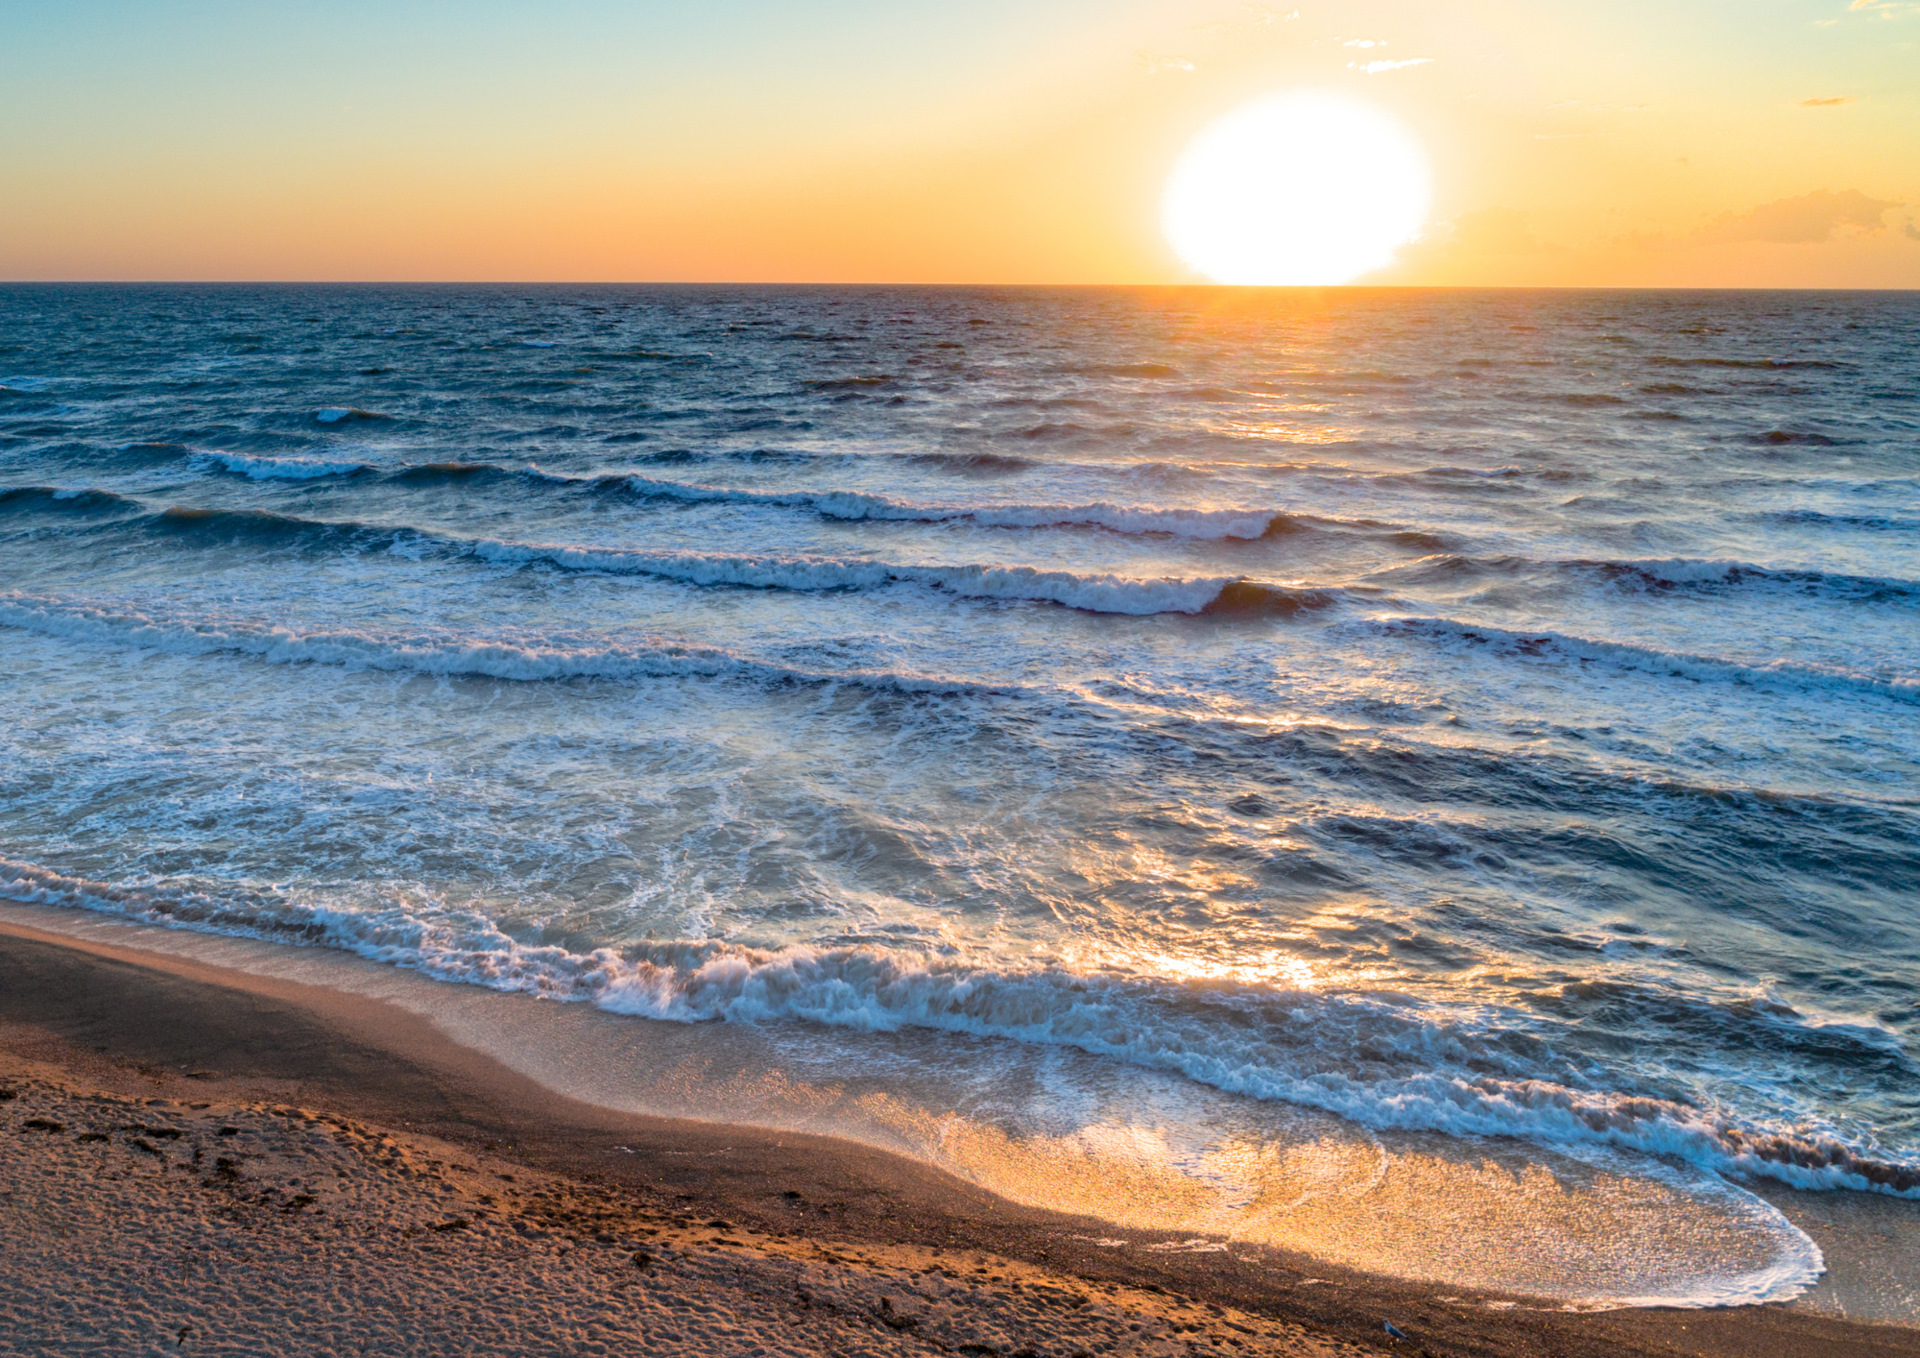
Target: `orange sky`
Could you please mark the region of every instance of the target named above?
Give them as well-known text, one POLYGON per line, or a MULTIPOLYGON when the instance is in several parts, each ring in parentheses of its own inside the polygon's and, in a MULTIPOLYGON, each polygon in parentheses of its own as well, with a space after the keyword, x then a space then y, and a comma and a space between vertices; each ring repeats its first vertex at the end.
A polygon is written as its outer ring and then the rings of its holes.
POLYGON ((8 33, 0 64, 0 278, 1193 282, 1160 235, 1159 191, 1180 148, 1211 120, 1260 95, 1302 88, 1334 90, 1381 106, 1417 135, 1434 163, 1433 219, 1391 268, 1360 281, 1399 283, 1920 287, 1920 4, 1894 0, 1574 4, 1556 0, 1274 6, 1170 0, 976 0, 939 6, 854 0, 717 0, 700 7, 584 0, 531 4, 348 1, 303 13, 235 2, 174 6, 72 0, 57 6, 0 5, 8 33))

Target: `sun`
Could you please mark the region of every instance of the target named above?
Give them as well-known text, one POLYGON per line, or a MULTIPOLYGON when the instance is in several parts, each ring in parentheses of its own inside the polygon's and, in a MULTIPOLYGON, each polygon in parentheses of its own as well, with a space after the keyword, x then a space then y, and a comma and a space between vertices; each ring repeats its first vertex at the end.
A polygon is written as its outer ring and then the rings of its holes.
POLYGON ((1262 98, 1214 122, 1189 145, 1176 164, 1163 193, 1162 220, 1167 239, 1184 264, 1219 283, 1253 285, 1341 284, 1390 263, 1397 249, 1416 235, 1426 218, 1432 189, 1424 149, 1396 120, 1362 102, 1325 92, 1301 92, 1262 98))

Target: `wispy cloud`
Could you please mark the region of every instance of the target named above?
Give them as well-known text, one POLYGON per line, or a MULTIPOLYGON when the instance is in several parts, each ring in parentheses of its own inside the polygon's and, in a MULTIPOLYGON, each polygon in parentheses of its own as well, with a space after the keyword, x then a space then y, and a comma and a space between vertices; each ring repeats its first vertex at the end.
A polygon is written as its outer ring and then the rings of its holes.
POLYGON ((1811 98, 1800 101, 1800 106, 1810 108, 1820 108, 1840 106, 1854 102, 1850 96, 1811 98))
POLYGON ((1818 243, 1830 240, 1839 232, 1875 233, 1885 228, 1884 215, 1902 203, 1875 199, 1858 190, 1821 190, 1798 197, 1776 200, 1740 214, 1724 214, 1701 233, 1708 239, 1724 241, 1750 241, 1790 244, 1818 243))
POLYGON ((1353 39, 1343 40, 1341 45, 1348 47, 1367 49, 1378 47, 1383 47, 1387 45, 1384 40, 1364 39, 1353 39))
POLYGON ((1377 60, 1364 63, 1348 62, 1348 69, 1358 70, 1368 75, 1374 75, 1386 72, 1431 64, 1435 59, 1422 57, 1398 60, 1377 60))

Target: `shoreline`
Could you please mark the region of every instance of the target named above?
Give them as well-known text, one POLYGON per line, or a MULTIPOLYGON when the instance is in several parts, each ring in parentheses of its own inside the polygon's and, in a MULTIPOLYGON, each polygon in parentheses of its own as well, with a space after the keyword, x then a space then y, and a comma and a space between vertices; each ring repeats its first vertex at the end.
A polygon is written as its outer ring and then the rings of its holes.
MULTIPOLYGON (((1256 1336, 1222 1331, 1223 1351, 1334 1352, 1338 1347, 1441 1354, 1920 1354, 1920 1328, 1851 1322, 1782 1304, 1715 1310, 1546 1311, 1523 1299, 1361 1274, 1258 1245, 1191 1253, 1102 1250, 1102 1222, 1021 1206, 904 1156, 824 1136, 623 1113, 562 1097, 484 1054, 458 1045, 423 1017, 385 1002, 0 921, 0 1058, 9 1077, 76 1086, 75 1098, 103 1094, 237 1108, 292 1105, 521 1167, 585 1195, 670 1223, 681 1217, 728 1221, 746 1245, 690 1244, 692 1251, 745 1253, 754 1276, 780 1272, 793 1248, 873 1256, 839 1264, 857 1288, 938 1257, 994 1260, 989 1271, 1031 1278, 1024 1286, 1113 1290, 1140 1314, 1182 1301, 1236 1315, 1256 1336), (1391 1340, 1386 1319, 1411 1338, 1391 1340)), ((33 1168, 18 1136, 7 1136, 10 1178, 33 1168)), ((887 1339, 933 1351, 930 1333, 885 1328, 887 1339)), ((1145 1344, 1151 1322, 1113 1342, 1145 1344)))

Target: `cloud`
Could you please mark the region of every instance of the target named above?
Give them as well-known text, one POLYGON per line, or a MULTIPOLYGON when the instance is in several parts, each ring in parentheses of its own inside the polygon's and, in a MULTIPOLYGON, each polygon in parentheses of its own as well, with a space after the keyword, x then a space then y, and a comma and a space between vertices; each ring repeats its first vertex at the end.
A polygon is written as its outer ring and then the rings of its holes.
POLYGON ((1387 45, 1384 40, 1362 39, 1352 39, 1341 42, 1343 46, 1367 49, 1378 47, 1383 47, 1387 45))
POLYGON ((1800 101, 1800 107, 1816 108, 1833 107, 1854 102, 1851 97, 1840 97, 1811 98, 1800 101))
POLYGON ((1910 217, 1905 223, 1903 233, 1910 239, 1920 242, 1920 226, 1910 217))
POLYGON ((1871 233, 1884 229, 1884 214, 1902 203, 1874 199, 1857 190, 1821 190, 1798 197, 1775 200, 1741 214, 1724 214, 1701 233, 1708 239, 1723 241, 1756 241, 1774 243, 1818 243, 1832 239, 1837 231, 1871 233))
POLYGON ((1373 75, 1385 72, 1430 64, 1436 59, 1430 58, 1413 58, 1398 60, 1379 60, 1362 63, 1348 62, 1348 69, 1356 69, 1368 75, 1373 75))

